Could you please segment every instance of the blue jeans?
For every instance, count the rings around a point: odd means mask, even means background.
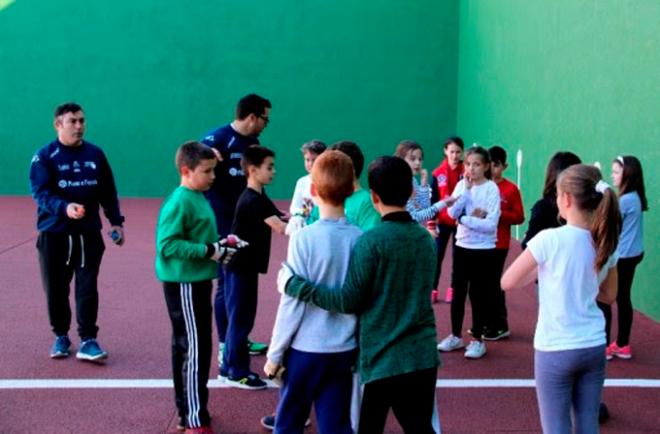
[[[546,434],[569,434],[573,432],[579,434],[598,433],[598,415],[605,375],[605,344],[596,347],[581,349],[561,351],[535,351],[535,373],[536,389],[543,431]]]
[[[289,348],[284,359],[286,369],[283,385],[280,391],[280,399],[275,420],[275,433],[280,434],[303,434],[306,419],[310,412],[313,403],[315,407],[319,434],[352,434],[350,411],[353,373],[352,368],[356,360],[356,350],[337,353],[318,353],[304,352]]]

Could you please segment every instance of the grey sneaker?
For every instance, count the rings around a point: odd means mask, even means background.
[[[438,344],[437,349],[443,352],[448,352],[465,347],[465,342],[459,337],[451,334],[446,337]]]
[[[50,353],[50,357],[54,359],[65,358],[70,355],[71,342],[67,335],[57,336],[51,348]]]
[[[89,339],[82,342],[80,347],[76,355],[76,358],[83,361],[100,362],[108,358],[108,352],[103,351],[95,339]]]
[[[465,350],[464,357],[470,359],[478,359],[482,357],[486,354],[486,346],[484,342],[475,340],[472,340]]]

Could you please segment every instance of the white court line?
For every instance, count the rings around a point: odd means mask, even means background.
[[[165,389],[173,387],[172,380],[166,379],[1,379],[0,384],[0,390],[13,389]],[[534,379],[455,379],[453,380],[437,380],[436,388],[534,388]],[[652,388],[660,388],[660,379],[605,379],[605,387]],[[227,388],[232,387],[223,381],[213,379],[208,382],[208,388]],[[271,381],[267,380],[268,388],[278,388]]]

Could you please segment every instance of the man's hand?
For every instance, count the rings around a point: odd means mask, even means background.
[[[441,201],[442,203],[443,201],[446,206],[447,207],[451,207],[458,199],[457,197],[449,196]]]
[[[82,219],[85,215],[85,209],[83,205],[76,203],[72,203],[67,204],[66,210],[67,216],[71,219]]]
[[[240,249],[249,246],[248,242],[239,238],[237,235],[230,234],[225,238],[221,239],[219,242],[220,246],[227,247],[235,248],[236,249]]]
[[[212,151],[213,151],[215,155],[217,160],[220,162],[224,161],[223,160],[223,158],[220,152],[220,151],[213,147],[210,147]]]
[[[108,234],[114,243],[119,246],[123,245],[125,240],[124,229],[120,226],[112,226],[109,231]]]
[[[269,379],[271,379],[275,378],[278,372],[282,367],[283,366],[279,364],[271,361],[272,360],[267,360],[267,361],[264,366],[263,370],[266,375]]]

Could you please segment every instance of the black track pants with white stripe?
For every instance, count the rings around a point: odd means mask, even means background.
[[[191,428],[210,425],[210,417],[207,409],[208,393],[207,383],[211,361],[212,339],[212,308],[211,302],[212,280],[200,282],[190,283],[175,283],[167,282],[163,283],[165,297],[173,329],[172,342],[172,363],[176,405],[180,416],[185,418],[186,426]]]

